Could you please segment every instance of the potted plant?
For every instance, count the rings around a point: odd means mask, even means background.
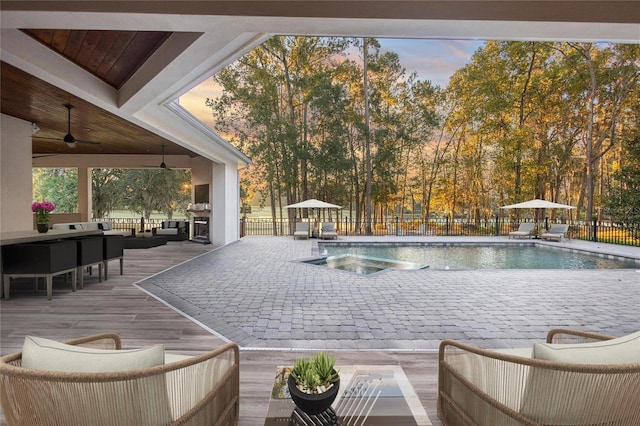
[[[35,219],[36,225],[38,232],[42,233],[46,233],[48,230],[48,225],[50,218],[50,212],[54,210],[55,206],[52,202],[48,201],[36,202],[38,201],[32,203],[31,209],[35,214]]]
[[[337,395],[340,383],[339,372],[335,370],[334,366],[335,362],[335,357],[319,352],[312,358],[301,357],[296,359],[294,365],[287,382],[290,394],[297,407],[306,413],[311,415],[320,414],[331,406]]]

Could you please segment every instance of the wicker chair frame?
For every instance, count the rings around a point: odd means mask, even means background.
[[[237,344],[229,343],[212,351],[182,360],[149,368],[113,373],[72,373],[26,369],[21,367],[21,352],[8,355],[0,358],[0,402],[8,425],[68,425],[70,414],[76,424],[96,425],[125,424],[146,425],[157,422],[144,414],[156,407],[170,407],[170,425],[236,425],[239,419],[239,350]],[[121,340],[117,334],[105,333],[72,340],[65,343],[86,347],[116,350],[121,349]],[[123,424],[118,416],[119,412],[136,413],[132,418],[129,413],[127,419]],[[147,410],[137,410],[136,404],[146,404]],[[83,409],[73,409],[76,403]]]
[[[567,416],[562,411],[572,404],[564,402],[575,395],[589,390],[589,403],[581,409],[579,424],[621,426],[640,425],[640,363],[604,365],[600,364],[572,364],[541,360],[483,349],[452,340],[443,340],[440,345],[439,356],[439,375],[437,409],[438,416],[445,426],[491,426],[514,425],[543,426],[543,418]],[[537,400],[537,406],[546,412],[534,419],[522,413],[522,402],[527,392],[526,382],[534,370],[553,379],[555,385],[545,386],[544,395],[533,395]],[[555,329],[548,332],[547,343],[582,343],[612,339],[613,337],[600,334],[562,329]],[[577,424],[560,422],[555,424]]]

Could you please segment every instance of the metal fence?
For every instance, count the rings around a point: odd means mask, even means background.
[[[448,218],[432,219],[425,221],[401,221],[397,218],[371,223],[371,235],[378,236],[392,235],[397,236],[507,236],[509,232],[517,230],[520,222],[511,221],[506,218],[498,217],[471,222],[458,219],[453,220]],[[634,246],[640,246],[640,224],[620,224],[604,221],[594,221],[590,223],[582,221],[571,221],[567,234],[567,238]],[[240,222],[241,236],[252,235],[273,235],[292,236],[295,229],[295,221],[284,219],[274,222],[270,219],[242,218]],[[364,222],[358,223],[346,218],[334,223],[339,235],[365,235],[366,226]],[[536,232],[541,233],[549,229],[553,222],[545,218],[544,222],[537,223]],[[315,232],[320,226],[316,225],[311,227]]]
[[[111,218],[107,220],[111,223],[112,229],[117,230],[128,231],[135,230],[136,234],[143,231],[147,230],[151,230],[154,228],[161,228],[163,220],[167,219],[145,219],[143,225],[140,218]]]

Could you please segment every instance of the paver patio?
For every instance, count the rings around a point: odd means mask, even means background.
[[[294,240],[290,237],[245,237],[240,241],[205,254],[191,261],[142,281],[139,286],[229,340],[237,342],[243,348],[355,349],[407,350],[436,349],[442,339],[451,338],[488,348],[529,346],[552,328],[561,327],[593,330],[613,335],[622,335],[640,330],[640,269],[612,270],[468,270],[464,271],[422,270],[389,270],[366,276],[300,263],[299,260],[311,257],[316,240]],[[605,253],[640,258],[640,249],[568,240],[564,246],[576,249],[587,248]],[[429,237],[384,237],[384,241],[461,241],[461,238]],[[507,241],[502,237],[486,237],[474,241]],[[368,240],[361,237],[340,237],[342,241]]]

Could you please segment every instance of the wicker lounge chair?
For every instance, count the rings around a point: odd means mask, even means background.
[[[231,343],[210,352],[193,357],[165,354],[162,346],[157,347],[135,350],[121,350],[121,340],[116,334],[100,334],[70,341],[71,348],[55,341],[53,345],[40,345],[44,339],[26,338],[23,352],[7,355],[0,359],[0,402],[8,425],[157,425],[237,425],[239,414],[239,354],[237,345]],[[76,365],[79,372],[61,371],[66,367],[26,368],[22,364],[34,363],[34,347],[40,358],[52,354],[62,358],[59,364]],[[116,359],[124,365],[136,365],[137,369],[121,371],[110,366],[105,367],[105,359]],[[154,366],[140,368],[140,353],[144,352],[147,359],[149,351],[153,351],[154,361],[161,360]],[[85,363],[69,361],[69,357],[86,357],[88,352],[92,362]],[[90,372],[98,365],[103,372]],[[121,357],[138,357],[124,362]]]
[[[533,234],[535,223],[531,222],[520,223],[518,230],[510,232],[508,238],[530,238]]]
[[[305,238],[305,239],[309,238],[309,223],[307,222],[297,222],[296,225],[296,229],[293,235],[294,236],[294,240],[298,238]]]
[[[553,224],[548,232],[541,234],[540,238],[544,240],[555,240],[560,242],[563,241],[568,230],[569,226],[568,224]]]
[[[552,330],[547,337],[547,343],[536,343],[533,348],[495,351],[482,349],[447,339],[441,343],[439,358],[438,415],[445,426],[454,425],[615,425],[624,426],[640,424],[640,332],[617,339],[598,334],[565,330]],[[568,337],[594,343],[568,344],[552,344]]]

